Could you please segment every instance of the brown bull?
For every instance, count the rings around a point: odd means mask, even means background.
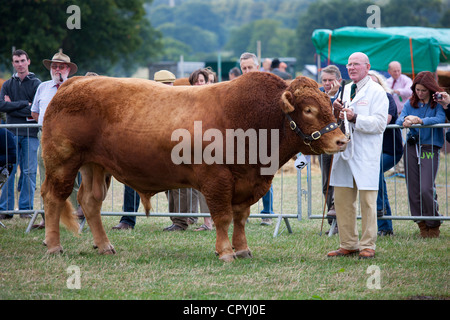
[[[222,157],[223,161],[206,163],[185,152],[210,151],[213,139],[205,139],[206,132],[223,133],[224,138],[228,129],[254,130],[261,137],[261,128],[270,130],[267,147],[276,156],[277,169],[299,152],[306,154],[321,153],[335,153],[345,148],[346,138],[340,130],[335,130],[329,99],[318,88],[316,82],[304,77],[298,77],[289,86],[279,77],[266,73],[255,72],[244,75],[233,81],[204,86],[188,87],[172,87],[146,80],[99,77],[74,77],[62,85],[48,107],[44,118],[42,141],[46,176],[42,189],[45,211],[45,241],[49,253],[60,252],[59,219],[76,233],[78,229],[68,197],[72,190],[74,180],[78,171],[82,172],[82,183],[77,196],[93,235],[94,243],[100,253],[116,253],[102,226],[100,213],[112,176],[137,191],[148,215],[151,196],[164,190],[191,187],[200,190],[205,197],[216,228],[216,250],[222,260],[229,261],[237,257],[251,257],[245,234],[245,224],[250,212],[250,207],[269,190],[275,170],[269,175],[263,175],[261,170],[270,166],[267,162],[251,162],[253,146],[248,141],[234,147],[243,147],[246,151],[244,164],[238,160],[235,153],[219,152],[219,148],[209,154],[216,159]],[[193,138],[182,141],[181,136],[172,136],[181,129]],[[232,220],[234,224],[231,246],[227,231]],[[174,161],[177,149],[184,162]],[[178,150],[182,142],[194,148]],[[201,123],[200,136],[194,130]]]

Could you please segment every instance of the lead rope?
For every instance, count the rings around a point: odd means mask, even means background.
[[[352,137],[352,131],[350,130],[349,121],[348,122],[346,111],[344,111],[344,122],[345,134],[348,139],[351,146],[350,156],[348,157],[344,155],[344,152],[342,152],[341,157],[345,160],[349,160],[349,159],[353,158],[354,150],[354,145],[351,139]]]

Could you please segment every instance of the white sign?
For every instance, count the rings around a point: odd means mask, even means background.
[[[302,153],[298,154],[296,161],[295,159],[295,164],[294,164],[297,169],[301,170],[308,165],[309,161]]]

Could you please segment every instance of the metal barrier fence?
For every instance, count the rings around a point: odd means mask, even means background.
[[[306,210],[308,219],[323,219],[324,199],[322,192],[322,174],[320,170],[318,157],[314,156],[306,167],[301,170],[295,168],[293,160],[289,162],[278,171],[273,180],[273,207],[275,214],[269,215],[260,213],[263,206],[261,200],[252,206],[250,218],[271,218],[276,219],[274,237],[285,230],[280,230],[283,220],[289,233],[293,233],[288,219],[294,219],[302,220],[303,214]],[[388,195],[392,210],[392,216],[385,216],[378,219],[405,220],[417,220],[418,218],[410,215],[409,204],[404,174],[395,170],[385,175],[386,179]],[[423,219],[438,220],[449,220],[448,193],[448,169],[450,162],[448,155],[450,148],[446,142],[440,153],[439,169],[436,180],[436,193],[438,197],[441,217],[423,217]],[[123,212],[123,203],[124,185],[113,179],[110,189],[102,207],[101,215],[106,216],[134,216],[138,217],[145,216],[145,212]],[[167,199],[164,193],[159,193],[152,198],[152,210],[149,217],[172,217],[176,216],[201,217],[208,217],[210,213],[193,213],[169,212]],[[40,194],[39,172],[37,172],[36,185],[36,190],[34,194],[34,207],[29,210],[19,210],[16,205],[13,210],[0,211],[0,214],[31,214],[32,218],[26,231],[31,231],[31,226],[39,214],[44,214],[43,204]],[[23,125],[11,125],[0,125],[0,128],[8,128],[14,131],[24,127],[28,128],[41,127],[37,124]],[[440,124],[431,126],[413,126],[420,129],[426,127],[441,128],[450,128],[450,124]],[[393,125],[389,125],[386,130],[403,127]],[[18,186],[20,169],[14,178]],[[15,204],[19,203],[17,188],[15,194]],[[406,129],[403,129],[404,137]]]
[[[450,144],[445,141],[445,133],[444,136],[444,144],[439,153],[439,164],[434,191],[439,204],[439,212],[442,216],[412,216],[410,213],[410,206],[408,198],[408,192],[405,179],[408,174],[406,164],[401,172],[397,165],[391,171],[385,172],[385,176],[388,198],[392,212],[391,216],[383,216],[377,219],[382,220],[450,220],[449,213],[449,186],[448,182],[450,159],[448,155],[450,152]],[[322,201],[320,211],[312,203],[313,195],[321,194],[322,190],[314,182],[314,175],[311,174],[311,166],[307,167],[307,189],[303,192],[309,195],[306,200],[307,213],[308,219],[322,219],[323,215],[324,201]],[[412,127],[418,129],[419,133],[422,128],[441,128],[445,130],[450,127],[450,123],[427,126],[421,125],[413,125]],[[405,145],[407,129],[397,125],[388,125],[386,130],[392,130],[398,128],[402,129],[402,135],[403,143]],[[333,235],[334,226],[337,224],[335,218],[331,226],[329,236]],[[400,162],[405,160],[405,149]],[[315,180],[321,182],[321,176]],[[362,217],[358,214],[358,220]]]

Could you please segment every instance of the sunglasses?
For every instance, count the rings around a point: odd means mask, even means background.
[[[51,67],[54,70],[58,70],[56,69],[63,70],[64,70],[68,68],[69,67],[65,64],[59,64],[61,65],[56,64],[52,64]]]

